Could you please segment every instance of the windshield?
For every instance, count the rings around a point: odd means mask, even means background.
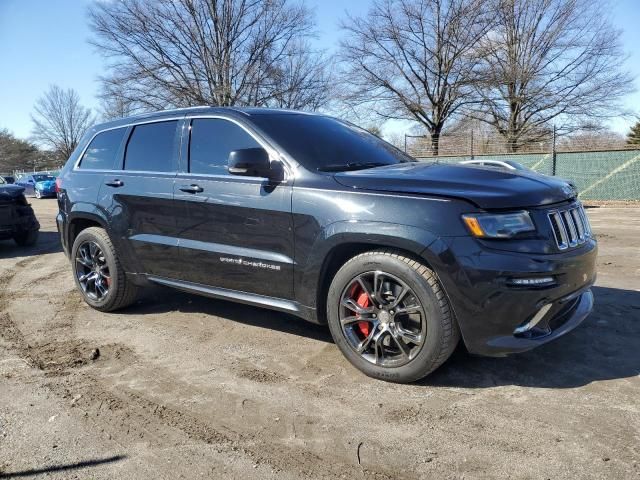
[[[33,177],[35,182],[50,181],[55,181],[55,177],[48,175],[33,175]]]
[[[415,161],[395,147],[364,130],[358,127],[330,117],[302,114],[260,114],[252,116],[252,121],[287,151],[296,161],[309,170],[332,171],[343,171]]]

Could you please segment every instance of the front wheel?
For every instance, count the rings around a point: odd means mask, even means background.
[[[114,247],[105,229],[97,227],[90,227],[80,232],[74,241],[71,253],[72,265],[75,283],[82,294],[86,303],[98,310],[107,312],[123,308],[134,302],[137,295],[137,287],[128,280],[117,256]]]
[[[40,199],[42,198],[42,194],[41,191],[36,189],[35,192],[35,198]]]
[[[383,250],[363,253],[349,260],[336,274],[329,289],[327,301],[328,323],[335,342],[347,359],[357,368],[369,376],[399,383],[408,383],[424,377],[439,367],[451,355],[459,340],[460,335],[447,299],[433,271],[420,262],[396,252]]]

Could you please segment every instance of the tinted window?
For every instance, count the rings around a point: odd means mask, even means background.
[[[252,116],[252,121],[268,134],[296,160],[305,167],[312,170],[346,170],[369,166],[396,164],[414,160],[393,146],[364,130],[330,117],[301,114],[260,114]]]
[[[224,175],[228,173],[227,164],[229,153],[234,150],[260,147],[256,140],[247,133],[244,129],[232,122],[220,119],[194,119],[192,123],[190,147],[190,172],[194,173]]]
[[[169,121],[167,122],[162,122],[139,125],[135,127],[128,142],[125,155],[125,162],[124,169],[129,170],[164,172],[173,171],[173,157],[175,149],[175,142],[177,121]]]
[[[86,169],[113,169],[115,159],[127,128],[118,128],[120,129],[109,130],[96,135],[85,152],[78,167]]]

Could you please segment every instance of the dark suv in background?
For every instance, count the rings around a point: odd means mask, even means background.
[[[527,350],[550,341],[576,327],[593,308],[590,287],[595,279],[596,244],[585,212],[573,188],[565,182],[526,171],[417,162],[389,144],[355,126],[327,116],[280,110],[199,107],[134,117],[96,126],[88,132],[58,178],[58,228],[78,287],[89,306],[108,312],[131,304],[139,287],[151,282],[199,294],[275,309],[329,326],[335,342],[350,362],[368,375],[399,382],[415,381],[433,371],[450,356],[461,336],[470,353],[499,356]]]
[[[7,183],[3,177],[0,177],[0,240],[4,240],[13,239],[19,246],[30,246],[36,243],[38,238],[40,225],[36,218],[32,208],[27,201],[24,192],[24,188],[17,185]]]

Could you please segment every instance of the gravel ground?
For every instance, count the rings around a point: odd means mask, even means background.
[[[136,305],[116,314],[102,314],[87,307],[75,291],[68,262],[61,252],[54,223],[56,200],[32,200],[43,227],[39,244],[31,249],[18,248],[11,242],[0,242],[0,478],[22,478],[41,473],[50,478],[139,478],[162,479],[191,478],[509,478],[640,478],[640,208],[604,207],[588,209],[601,245],[595,311],[575,332],[534,351],[504,359],[475,358],[459,348],[450,361],[419,385],[395,385],[369,379],[350,366],[332,342],[328,330],[282,314],[162,289],[150,289]]]

